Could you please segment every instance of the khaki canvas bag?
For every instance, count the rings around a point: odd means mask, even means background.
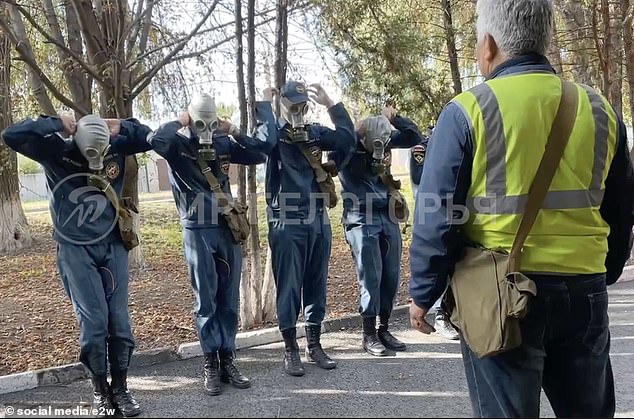
[[[468,247],[463,258],[456,264],[455,271],[449,282],[449,289],[445,297],[445,306],[451,317],[451,321],[460,331],[469,348],[480,358],[492,356],[519,347],[522,343],[520,321],[527,314],[529,301],[537,292],[535,283],[526,276],[519,272],[523,245],[534,223],[562,157],[576,119],[578,100],[578,92],[576,84],[562,80],[562,96],[559,106],[538,171],[529,191],[528,201],[517,233],[510,254],[497,250]]]
[[[244,244],[247,240],[250,234],[250,226],[247,215],[248,207],[236,200],[231,199],[222,189],[218,179],[213,174],[211,169],[203,159],[199,157],[198,164],[217,200],[220,209],[227,223],[235,243],[240,244]]]
[[[117,212],[117,221],[123,245],[129,251],[133,249],[139,245],[139,240],[138,236],[134,230],[133,220],[133,213],[138,214],[138,209],[134,204],[130,197],[125,197],[119,198],[109,181],[99,175],[93,175],[91,178],[94,186],[101,190],[109,200]]]

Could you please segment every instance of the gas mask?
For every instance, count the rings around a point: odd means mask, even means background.
[[[307,125],[305,117],[308,112],[309,107],[307,102],[293,103],[283,96],[280,101],[282,113],[282,117],[287,121],[290,126],[289,133],[289,139],[293,142],[308,142],[308,134]]]
[[[216,159],[216,153],[213,147],[213,134],[218,126],[218,118],[215,101],[210,95],[204,93],[195,95],[188,108],[188,112],[199,139],[200,148],[199,153],[202,159],[209,161]]]
[[[380,175],[384,173],[386,169],[385,160],[385,156],[391,137],[391,125],[388,119],[382,115],[365,119],[361,124],[362,131],[364,136],[360,139],[364,148],[371,156],[371,169],[373,174]]]
[[[86,115],[78,121],[73,139],[81,153],[85,157],[89,164],[90,171],[99,171],[103,170],[103,161],[104,157],[108,152],[110,148],[110,131],[105,121],[96,115]]]

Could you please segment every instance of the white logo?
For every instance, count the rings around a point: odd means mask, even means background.
[[[77,245],[89,245],[97,243],[106,238],[113,230],[117,222],[117,216],[118,208],[115,208],[112,213],[112,220],[108,220],[108,223],[103,222],[104,214],[109,206],[113,205],[105,194],[95,186],[91,186],[88,181],[91,175],[87,173],[78,173],[66,177],[57,183],[52,191],[52,197],[65,184],[75,178],[85,178],[87,182],[78,182],[86,185],[84,186],[76,186],[68,196],[64,198],[62,205],[69,205],[72,209],[68,215],[60,214],[60,219],[55,212],[55,208],[52,209],[54,219],[57,219],[57,226],[56,233],[67,242]],[[82,240],[77,240],[67,237],[62,230],[67,227],[81,229],[83,228],[90,229],[90,225],[99,222],[108,227],[104,231],[99,233],[98,237]]]

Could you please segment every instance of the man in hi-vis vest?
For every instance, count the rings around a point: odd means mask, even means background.
[[[540,410],[540,391],[543,387],[557,417],[607,417],[615,415],[614,382],[609,358],[608,297],[605,285],[617,281],[630,254],[634,216],[634,175],[628,153],[625,127],[616,112],[602,95],[588,86],[567,83],[564,88],[579,99],[569,138],[521,254],[519,270],[535,282],[536,296],[530,298],[527,314],[519,322],[521,346],[497,354],[479,357],[466,342],[464,327],[461,334],[463,358],[474,414],[479,417],[538,417]],[[425,314],[446,288],[449,276],[455,279],[465,244],[510,252],[562,98],[562,82],[545,57],[553,32],[554,7],[551,0],[479,0],[477,6],[477,62],[487,81],[453,99],[441,113],[432,137],[418,193],[411,251],[411,319],[413,327],[426,334],[434,330],[425,320]],[[483,280],[475,275],[468,280]]]

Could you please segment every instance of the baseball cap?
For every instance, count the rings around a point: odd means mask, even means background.
[[[288,81],[281,89],[280,93],[282,97],[287,99],[290,102],[294,104],[298,103],[307,102],[309,99],[306,87],[304,83],[295,81]]]

